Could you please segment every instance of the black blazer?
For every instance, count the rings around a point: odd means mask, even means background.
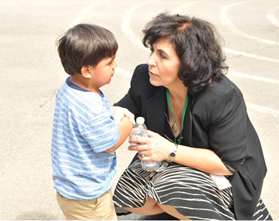
[[[229,177],[232,187],[235,214],[237,219],[247,220],[253,218],[252,217],[260,196],[264,178],[267,170],[260,142],[256,132],[248,117],[244,100],[241,92],[225,75],[219,82],[193,96],[189,95],[189,100],[183,127],[183,134],[182,145],[200,148],[205,148],[214,150],[230,171],[235,173]],[[165,87],[154,87],[149,83],[148,67],[145,63],[136,67],[131,82],[131,86],[127,94],[115,105],[125,107],[137,116],[143,116],[149,130],[156,132],[164,137],[166,105],[167,106]]]

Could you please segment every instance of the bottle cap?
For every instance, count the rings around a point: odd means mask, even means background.
[[[145,120],[143,117],[137,117],[136,122],[136,123],[140,124],[144,124]]]

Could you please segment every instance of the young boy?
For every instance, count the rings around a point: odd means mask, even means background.
[[[132,123],[129,117],[124,116],[119,119],[120,123],[116,124],[114,118],[110,105],[100,89],[104,85],[110,83],[112,77],[116,66],[115,58],[118,47],[118,45],[112,33],[106,29],[96,25],[80,24],[74,27],[69,29],[63,37],[58,41],[58,52],[63,66],[66,73],[70,75],[59,90],[56,96],[56,105],[53,124],[52,147],[51,153],[52,159],[54,186],[57,191],[57,200],[60,207],[67,219],[108,220],[117,220],[112,199],[111,188],[113,184],[116,172],[116,155],[115,150],[126,140],[132,129]]]

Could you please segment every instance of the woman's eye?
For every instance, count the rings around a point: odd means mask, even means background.
[[[162,53],[160,53],[161,58],[166,59],[166,56]]]

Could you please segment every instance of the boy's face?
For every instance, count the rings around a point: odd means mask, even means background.
[[[90,67],[91,71],[92,81],[93,84],[98,86],[99,88],[105,85],[110,83],[112,77],[113,77],[115,70],[115,69],[117,66],[115,59],[116,56],[112,56],[114,57],[105,58],[98,63],[95,67],[91,66]]]

